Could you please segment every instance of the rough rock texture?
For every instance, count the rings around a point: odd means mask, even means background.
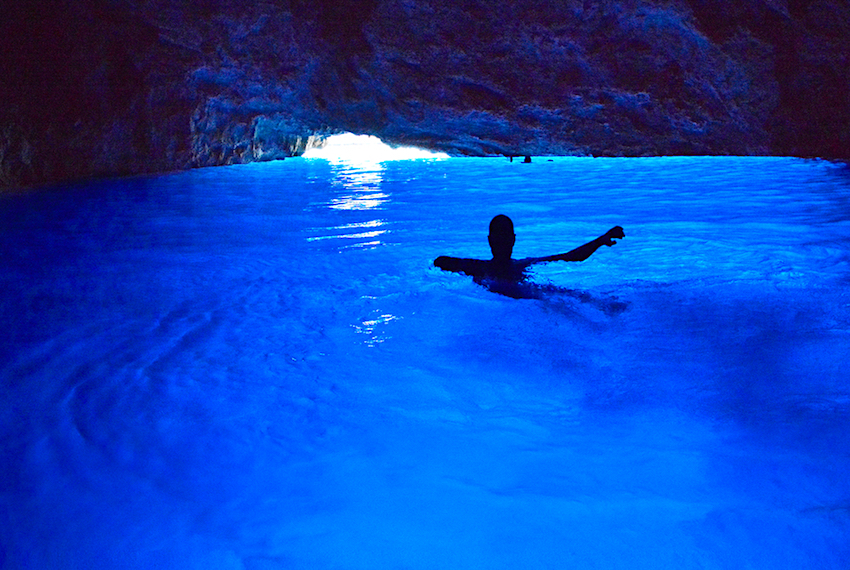
[[[709,154],[770,154],[848,158],[850,151],[850,5],[846,0],[457,0],[262,0],[251,2],[226,0],[32,0],[4,3],[0,31],[0,187],[272,159],[296,155],[334,131],[372,133],[391,143],[414,144],[455,154],[581,154],[604,155]]]

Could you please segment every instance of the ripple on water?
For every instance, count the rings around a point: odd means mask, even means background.
[[[502,566],[573,559],[610,567],[656,565],[658,551],[685,566],[841,566],[848,556],[847,479],[847,362],[850,303],[846,297],[849,181],[845,170],[816,160],[688,157],[663,159],[557,159],[525,165],[491,158],[350,165],[300,160],[92,184],[43,197],[4,197],[0,215],[0,308],[4,325],[0,369],[5,404],[0,412],[0,501],[9,524],[0,526],[7,564],[102,566],[119,559],[130,566],[232,566],[235,561],[288,567],[431,566],[468,557],[469,565]],[[431,265],[437,255],[486,257],[488,220],[499,212],[514,217],[519,257],[559,253],[594,238],[616,223],[626,228],[626,239],[579,264],[551,264],[534,270],[534,299],[509,299]]]

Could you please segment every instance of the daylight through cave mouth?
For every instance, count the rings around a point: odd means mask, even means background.
[[[449,158],[447,153],[435,152],[420,148],[403,146],[398,147],[390,146],[374,135],[360,135],[348,132],[328,137],[321,146],[308,149],[301,157],[312,159],[317,158],[337,162],[356,163],[429,158]]]

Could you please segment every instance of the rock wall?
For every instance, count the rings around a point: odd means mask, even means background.
[[[850,140],[850,7],[845,0],[344,0],[331,1],[33,0],[5,6],[0,30],[0,188],[98,176],[110,176],[282,158],[297,155],[332,133],[346,131],[374,134],[391,143],[418,145],[459,155],[528,154],[637,155],[680,154],[768,154],[848,158]]]

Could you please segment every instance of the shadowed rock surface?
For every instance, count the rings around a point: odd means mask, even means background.
[[[850,8],[844,0],[681,0],[640,2],[627,0],[491,0],[338,0],[334,2],[205,0],[191,3],[174,0],[43,0],[8,4],[0,28],[0,186],[9,187],[96,176],[110,176],[275,159],[299,154],[333,132],[373,133],[391,144],[413,144],[458,155],[525,154],[635,155],[684,154],[767,154],[847,158],[850,141]]]

